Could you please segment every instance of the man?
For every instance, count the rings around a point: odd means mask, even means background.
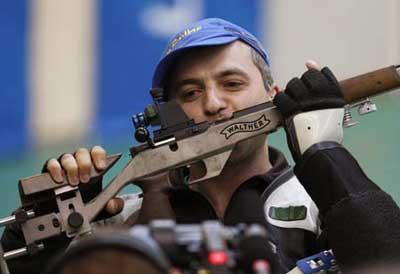
[[[153,87],[164,89],[164,100],[176,100],[188,116],[197,121],[218,121],[231,118],[235,111],[274,99],[284,118],[289,146],[296,163],[294,175],[280,152],[268,146],[265,134],[236,145],[228,162],[220,175],[197,184],[190,189],[171,189],[167,192],[163,190],[169,186],[168,173],[139,183],[143,190],[144,199],[137,222],[145,222],[152,218],[173,217],[179,222],[195,222],[217,218],[228,224],[238,223],[246,213],[257,215],[269,230],[271,242],[273,273],[284,273],[294,267],[297,260],[327,248],[333,248],[339,262],[344,269],[360,265],[366,260],[394,258],[400,245],[400,214],[395,203],[364,175],[357,163],[341,145],[342,137],[343,98],[336,80],[327,68],[321,70],[315,62],[307,62],[308,71],[300,79],[296,78],[289,82],[285,94],[274,84],[270,73],[268,56],[258,40],[244,29],[221,19],[204,19],[185,28],[171,39],[153,77]],[[90,152],[82,147],[74,154],[65,154],[58,160],[52,159],[47,162],[47,169],[56,182],[63,181],[63,169],[71,185],[89,182],[89,171],[93,164],[98,169],[103,169],[105,165],[106,151],[97,145]],[[108,203],[106,209],[111,214],[121,211],[123,203],[118,197]],[[383,245],[378,248],[361,248],[375,242]],[[4,245],[10,247],[10,238],[5,232]],[[383,222],[389,218],[391,223]]]

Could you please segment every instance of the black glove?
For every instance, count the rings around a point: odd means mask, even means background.
[[[301,79],[296,77],[287,84],[285,92],[281,92],[276,95],[273,101],[280,111],[283,117],[285,130],[287,135],[288,145],[295,161],[311,146],[317,143],[327,141],[331,141],[341,143],[343,134],[342,129],[342,123],[344,111],[343,107],[345,103],[339,84],[332,72],[326,67],[319,71],[315,69],[310,69],[302,75]]]

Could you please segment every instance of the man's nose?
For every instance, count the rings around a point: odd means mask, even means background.
[[[219,89],[212,88],[208,90],[207,89],[206,95],[204,98],[204,111],[207,116],[224,116],[225,111],[224,111],[227,107],[228,106],[227,102],[223,97],[218,90]],[[218,119],[225,118],[230,118],[228,117],[218,117]]]

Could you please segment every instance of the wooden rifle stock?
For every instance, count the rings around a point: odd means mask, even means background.
[[[353,103],[361,100],[367,97],[371,97],[379,94],[385,92],[389,91],[395,88],[400,87],[400,65],[394,66],[395,65],[380,69],[364,74],[347,79],[339,82],[343,92],[346,103]]]

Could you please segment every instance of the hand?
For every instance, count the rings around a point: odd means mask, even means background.
[[[313,61],[308,61],[306,64],[308,71],[303,74],[301,78],[294,78],[287,84],[285,92],[279,92],[274,99],[274,103],[278,108],[283,116],[285,129],[287,136],[289,148],[295,161],[297,161],[306,150],[315,144],[328,141],[341,143],[343,138],[342,122],[344,113],[343,107],[345,103],[340,87],[335,77],[330,70],[326,67],[321,70],[319,65]]]
[[[162,191],[169,186],[170,186],[168,172],[166,172],[160,174],[144,178],[139,181],[135,181],[134,184],[140,187],[144,195],[145,194],[152,192],[160,192]]]
[[[140,211],[137,215],[130,216],[126,223],[127,225],[131,226],[135,224],[146,224],[155,219],[175,219],[175,214],[172,208],[169,200],[169,196],[168,192],[164,191],[169,185],[170,187],[168,172],[166,172],[161,174],[145,178],[139,181],[135,181],[134,184],[138,186],[142,189],[143,195],[143,199]]]
[[[88,183],[90,179],[90,170],[94,167],[98,170],[103,170],[106,166],[106,151],[100,146],[95,146],[89,151],[85,148],[80,148],[73,154],[67,153],[61,156],[59,160],[52,158],[47,163],[46,168],[50,175],[56,183],[60,183],[64,181],[65,176],[70,185],[75,186],[81,183]],[[124,203],[121,198],[116,197],[110,200],[106,205],[105,209],[109,214],[114,215],[118,213],[123,209]]]

